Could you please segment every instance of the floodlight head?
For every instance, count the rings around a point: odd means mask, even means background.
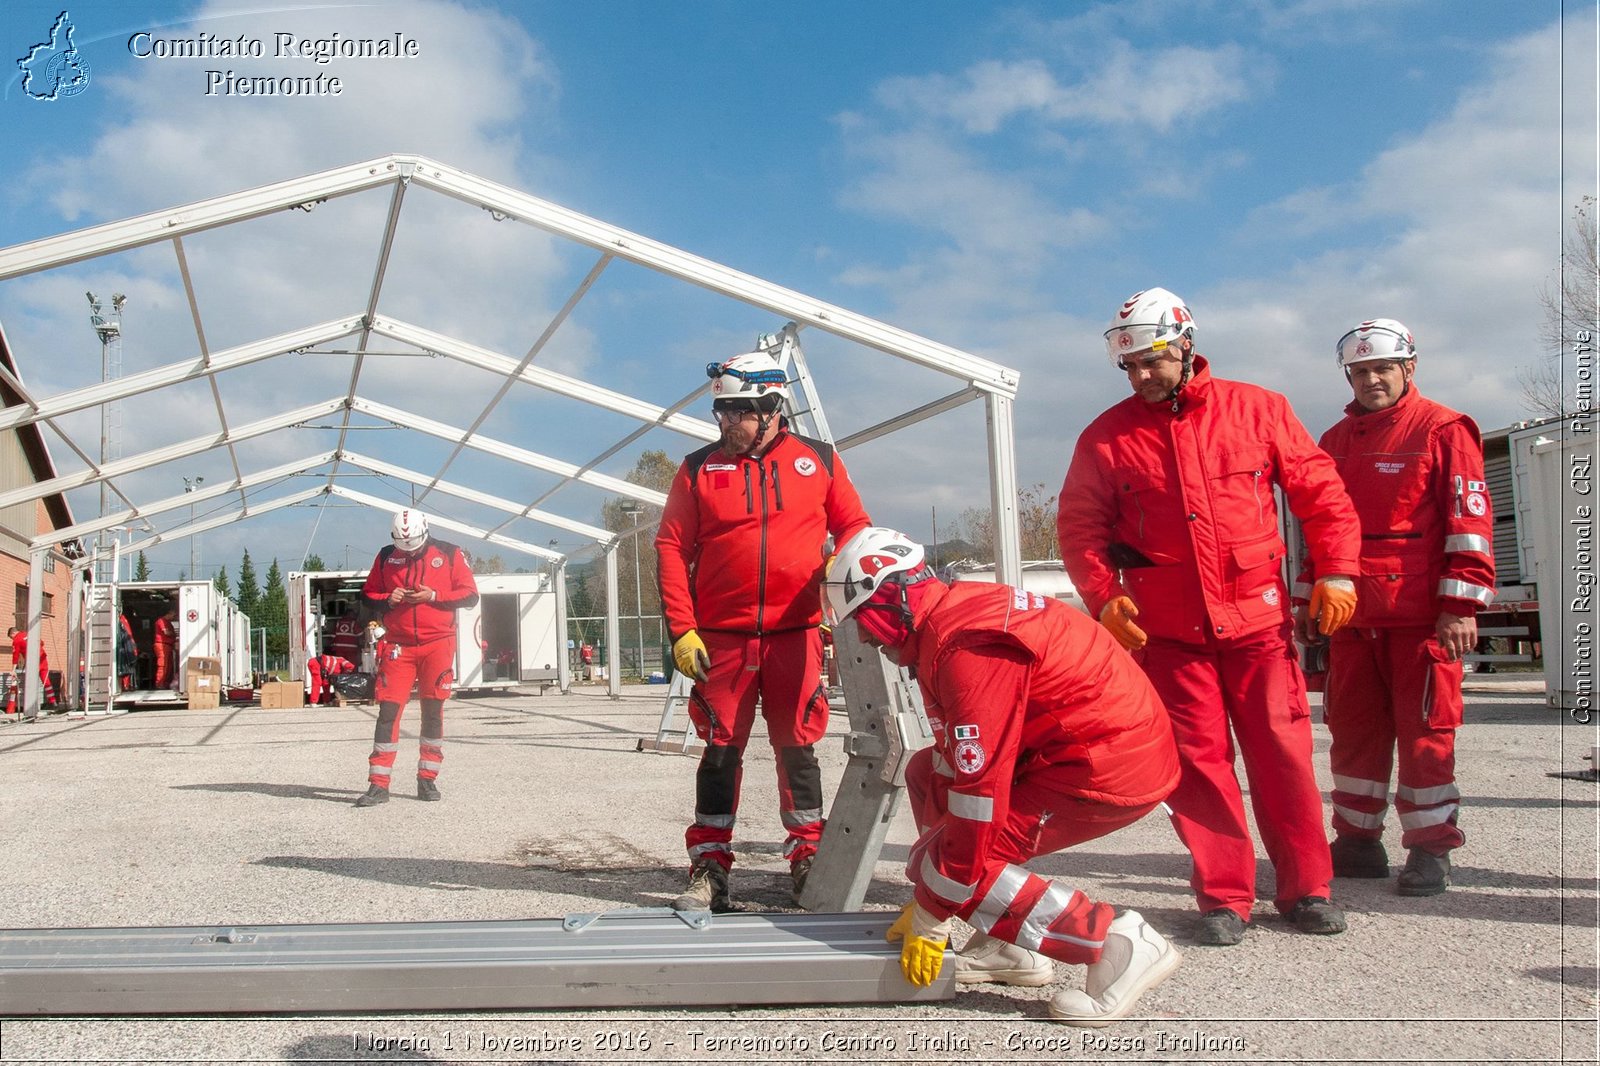
[[[112,299],[112,306],[115,311],[120,313],[124,306],[127,298],[125,294],[119,293],[114,293]]]

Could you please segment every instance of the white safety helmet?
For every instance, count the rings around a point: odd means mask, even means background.
[[[889,528],[869,526],[858,532],[838,550],[828,569],[824,582],[826,622],[833,628],[848,618],[889,579],[898,574],[909,574],[925,568],[925,549],[901,533]]]
[[[777,358],[763,350],[737,355],[723,362],[707,364],[706,373],[712,380],[711,388],[714,408],[738,406],[774,411],[789,399],[790,395],[786,376]]]
[[[1116,312],[1104,336],[1110,361],[1120,369],[1125,369],[1125,359],[1145,351],[1161,351],[1185,335],[1193,339],[1195,324],[1192,314],[1180,298],[1164,288],[1152,288],[1135,293]]]
[[[1342,336],[1336,346],[1336,359],[1339,366],[1347,368],[1357,363],[1378,360],[1391,360],[1400,361],[1415,360],[1416,354],[1413,336],[1404,324],[1394,319],[1379,318],[1365,321]]]
[[[422,512],[412,509],[404,509],[394,515],[391,530],[391,537],[396,548],[404,552],[414,552],[423,545],[430,533],[427,518]]]

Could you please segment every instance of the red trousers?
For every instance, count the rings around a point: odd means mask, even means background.
[[[1110,905],[1092,900],[1084,892],[1030,872],[1019,864],[1106,835],[1137,821],[1156,807],[1155,802],[1130,808],[1097,802],[1062,791],[1076,784],[1072,768],[1048,765],[1020,773],[1013,782],[1008,816],[1003,825],[994,827],[993,845],[970,901],[957,915],[984,933],[1064,962],[1085,964],[1098,961],[1114,911]],[[914,882],[938,864],[939,834],[926,831],[943,823],[948,812],[947,799],[953,776],[932,747],[914,754],[906,773],[907,794],[921,836],[907,867]]]
[[[422,645],[404,646],[385,642],[379,645],[379,668],[374,690],[379,707],[372,752],[369,756],[369,782],[388,788],[397,753],[401,716],[415,682],[423,714],[419,744],[418,779],[436,779],[442,765],[443,705],[453,686],[454,637]]]
[[[159,641],[153,643],[155,674],[153,684],[156,689],[170,688],[175,680],[176,666],[176,644]]]
[[[1460,795],[1454,781],[1454,740],[1463,715],[1461,663],[1447,661],[1431,626],[1344,629],[1332,636],[1325,702],[1325,720],[1333,739],[1330,755],[1334,783],[1332,825],[1338,836],[1381,837],[1392,769],[1398,752],[1398,785],[1395,790],[1395,806],[1402,829],[1402,846],[1442,853],[1464,844],[1465,836],[1457,826]]]
[[[1235,767],[1235,741],[1242,756],[1257,827],[1276,876],[1275,905],[1285,913],[1303,896],[1328,896],[1332,872],[1329,848],[1322,826],[1322,798],[1314,778],[1310,712],[1287,623],[1282,627],[1235,640],[1195,645],[1152,639],[1139,656],[1142,666],[1170,713],[1181,764],[1179,785],[1168,798],[1175,829],[1193,857],[1192,885],[1201,912],[1227,907],[1248,920],[1255,898],[1256,853],[1249,831]]]
[[[706,747],[697,770],[695,819],[684,835],[691,863],[708,856],[730,868],[733,862],[732,841],[742,779],[742,755],[753,727],[758,700],[776,760],[780,816],[787,835],[782,853],[793,863],[813,855],[824,828],[820,770],[812,747],[826,732],[829,708],[821,678],[821,639],[817,628],[756,635],[701,630],[711,664],[707,681],[695,683],[689,704],[689,715]]]

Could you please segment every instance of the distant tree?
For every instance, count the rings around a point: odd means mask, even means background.
[[[1586,332],[1590,355],[1600,338],[1600,246],[1597,242],[1596,197],[1585,195],[1574,210],[1572,223],[1565,236],[1555,285],[1546,284],[1539,297],[1543,311],[1537,334],[1544,354],[1535,365],[1522,367],[1517,374],[1522,388],[1524,408],[1537,417],[1559,417],[1576,411],[1576,376],[1570,370],[1575,345],[1583,343],[1582,334]]]
[[[288,651],[288,608],[286,591],[278,561],[274,558],[269,568],[257,607],[259,615],[252,615],[255,626],[266,630],[266,645],[269,658],[279,663],[286,662]]]
[[[1018,491],[1018,519],[1021,556],[1025,560],[1056,559],[1059,554],[1056,527],[1057,506],[1055,494],[1050,493],[1044,482]],[[962,512],[961,521],[966,530],[965,539],[972,543],[975,558],[984,562],[993,562],[993,516],[990,508],[970,508]]]
[[[256,574],[248,549],[245,548],[239,570],[238,589],[235,600],[241,612],[251,618],[253,626],[259,627],[261,623],[257,613],[260,595]]]
[[[627,498],[614,498],[603,503],[600,525],[618,534],[631,534],[637,525],[639,581],[638,586],[642,617],[647,619],[662,613],[656,579],[656,553],[653,528],[660,521],[661,507]],[[680,463],[660,450],[648,450],[640,455],[634,468],[626,477],[628,482],[665,493],[669,489]],[[633,615],[635,606],[634,551],[632,543],[625,541],[617,549],[619,608],[624,614]],[[588,602],[596,606],[594,613],[602,613],[605,600],[605,574],[603,566],[592,567],[581,584]],[[638,511],[637,520],[631,511]]]
[[[219,570],[213,581],[213,584],[217,591],[225,598],[231,598],[231,590],[226,567],[224,564]]]
[[[145,554],[142,550],[138,552],[136,559],[133,576],[133,580],[137,582],[145,582],[150,580],[150,565]]]
[[[303,560],[302,567],[305,572],[323,572],[329,569],[318,553],[312,553]]]
[[[471,568],[474,573],[483,574],[502,574],[506,572],[505,562],[499,553],[485,557],[475,555],[471,560]]]

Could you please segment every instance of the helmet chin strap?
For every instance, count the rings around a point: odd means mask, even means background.
[[[1194,348],[1192,339],[1185,337],[1182,342],[1183,347],[1182,372],[1179,382],[1172,388],[1166,399],[1170,404],[1172,413],[1177,415],[1181,406],[1179,397],[1192,375]]]

